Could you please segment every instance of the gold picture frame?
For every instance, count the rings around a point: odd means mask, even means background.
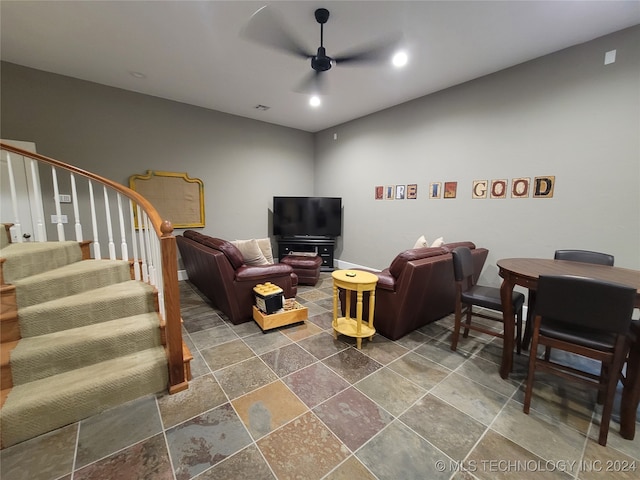
[[[171,221],[174,228],[196,228],[205,226],[204,195],[204,186],[202,180],[190,177],[187,173],[147,170],[146,174],[137,174],[129,177],[129,187],[143,196],[155,207],[162,219]],[[135,225],[138,229],[137,211],[134,211]]]

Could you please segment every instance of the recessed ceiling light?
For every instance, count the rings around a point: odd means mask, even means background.
[[[146,77],[146,75],[140,72],[135,71],[131,71],[130,74],[131,75],[136,78],[141,79],[147,78]]]
[[[408,61],[408,55],[403,51],[399,51],[393,56],[392,61],[393,65],[396,67],[402,67],[406,65]]]
[[[320,106],[321,102],[320,97],[316,96],[312,96],[309,101],[309,103],[312,107],[316,107]]]

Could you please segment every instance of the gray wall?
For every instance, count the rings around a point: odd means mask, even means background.
[[[585,248],[613,253],[619,266],[640,269],[640,60],[636,51],[640,40],[639,26],[326,130],[315,135],[3,63],[1,74],[1,137],[35,141],[39,151],[126,184],[128,176],[149,169],[187,172],[205,182],[207,227],[204,232],[230,239],[258,237],[270,234],[269,213],[272,195],[318,195],[343,196],[344,232],[338,243],[337,256],[342,262],[385,268],[399,251],[410,248],[422,233],[432,240],[443,235],[446,241],[471,240],[491,250],[484,273],[485,280],[497,284],[496,259],[513,256],[551,257],[555,248]],[[550,199],[471,199],[472,180],[556,175],[556,176],[555,195]],[[374,185],[418,183],[418,200],[374,201]],[[458,181],[458,194],[456,199],[428,200],[427,190],[430,182]],[[603,67],[604,52],[617,48],[617,63]]]
[[[3,62],[1,66],[1,138],[35,141],[38,152],[95,173],[127,186],[129,176],[152,170],[187,172],[189,176],[203,180],[205,188],[206,233],[228,239],[257,238],[268,236],[271,230],[269,221],[273,195],[310,195],[313,189],[313,134],[256,121],[27,68]]]
[[[571,48],[327,130],[316,135],[315,191],[321,195],[342,194],[345,214],[340,256],[341,260],[384,269],[399,251],[412,247],[418,237],[424,234],[431,241],[442,235],[446,241],[470,240],[490,250],[484,278],[498,284],[496,261],[504,257],[552,257],[556,248],[581,248],[614,253],[617,266],[640,269],[640,55],[640,26]],[[471,199],[472,180],[506,179],[552,175],[556,177],[555,195],[549,199]],[[374,186],[418,183],[418,200],[374,200]],[[430,182],[458,181],[458,191],[456,199],[428,199],[428,189]],[[604,67],[604,52],[617,48],[617,62]]]

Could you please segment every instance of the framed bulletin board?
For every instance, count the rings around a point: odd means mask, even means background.
[[[146,174],[133,175],[129,177],[129,187],[143,196],[156,208],[162,219],[171,221],[174,228],[205,227],[204,200],[204,191],[203,182],[199,179],[190,178],[187,173],[183,173],[148,170]],[[137,211],[135,215],[136,228],[138,225]]]

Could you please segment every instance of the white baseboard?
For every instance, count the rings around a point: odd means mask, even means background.
[[[337,269],[349,269],[360,268],[369,270],[374,271],[379,271],[381,270],[377,269],[374,268],[356,264],[339,260],[335,260],[334,263],[334,267]]]
[[[179,281],[188,280],[188,276],[186,270],[178,270],[178,279]]]

